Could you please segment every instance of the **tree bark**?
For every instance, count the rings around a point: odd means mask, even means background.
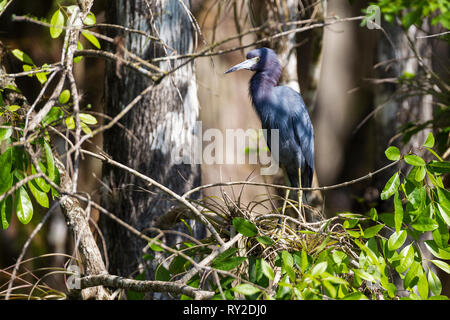
[[[180,149],[190,150],[196,146],[196,122],[199,111],[196,82],[193,64],[187,64],[157,84],[120,122],[131,134],[116,126],[104,135],[104,149],[115,160],[151,177],[179,194],[200,184],[200,169],[198,164],[190,163],[178,163]],[[126,49],[146,60],[173,54],[182,54],[192,52],[194,47],[194,30],[187,10],[190,5],[188,0],[183,0],[184,6],[177,0],[116,0],[111,2],[107,14],[108,22],[140,30],[159,38],[161,42],[151,40],[141,35],[132,33],[114,34]],[[103,193],[103,205],[126,222],[141,231],[149,227],[152,221],[168,211],[173,204],[163,193],[142,183],[134,176],[112,167],[105,166],[103,175],[105,183],[110,187],[109,193]],[[131,277],[141,262],[145,243],[103,216],[100,223],[106,239],[111,273]],[[151,84],[150,80],[135,72],[124,68],[116,70],[116,65],[109,63],[107,67],[106,92],[106,113],[113,117],[127,104],[144,89]],[[159,62],[158,68],[168,70],[180,63],[174,60]],[[200,236],[204,229],[192,222],[196,236]],[[187,230],[181,225],[178,230]],[[151,278],[151,272],[146,276]]]

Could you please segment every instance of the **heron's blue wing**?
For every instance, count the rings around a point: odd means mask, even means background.
[[[312,124],[304,102],[300,94],[288,87],[281,86],[276,88],[278,97],[282,97],[281,101],[282,107],[286,112],[293,130],[295,140],[298,146],[299,145],[307,166],[309,168],[303,168],[307,173],[309,181],[305,181],[305,185],[312,183],[312,179],[314,167],[314,133]]]

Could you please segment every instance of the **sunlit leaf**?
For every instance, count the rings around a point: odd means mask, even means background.
[[[419,231],[425,232],[428,231],[432,231],[438,228],[438,226],[437,222],[433,219],[424,216],[420,216],[411,226],[415,229]]]
[[[424,147],[433,148],[435,143],[435,140],[432,132],[429,132],[429,133],[424,144],[423,145]]]
[[[405,241],[407,236],[407,234],[406,230],[402,230],[399,232],[394,232],[390,237],[388,241],[388,246],[389,250],[395,250],[401,247]]]
[[[10,127],[8,128],[0,128],[0,142],[4,140],[9,138],[12,134],[13,133],[13,129]],[[3,123],[2,126],[6,126],[9,124]]]
[[[58,38],[63,31],[63,27],[65,23],[65,18],[62,12],[59,9],[54,12],[50,21],[51,26],[50,29],[50,34],[52,38]]]
[[[430,288],[431,292],[436,296],[440,295],[440,294],[442,290],[442,284],[438,276],[433,273],[432,269],[430,268],[428,271],[428,281]]]
[[[28,194],[25,188],[26,187],[21,186],[16,192],[15,201],[15,207],[16,213],[18,218],[21,223],[25,224],[29,223],[32,218],[33,214],[33,208],[32,203]]]
[[[385,186],[381,194],[381,198],[382,200],[386,200],[388,199],[397,191],[400,184],[400,181],[399,174],[397,171],[388,181]]]
[[[101,47],[101,46],[97,38],[90,32],[86,30],[84,31],[82,31],[83,36],[92,44],[97,48],[100,49]]]
[[[429,287],[427,277],[425,273],[422,273],[419,277],[417,285],[418,292],[422,299],[427,299],[429,291]]]
[[[14,49],[13,51],[12,49],[12,54],[18,59],[23,62],[27,64],[34,65],[34,63],[32,59],[27,54],[22,51],[18,49]]]
[[[364,230],[363,238],[371,238],[375,236],[384,226],[384,224],[377,224],[377,225],[370,227]]]
[[[97,119],[93,116],[89,114],[84,113],[80,113],[79,116],[81,121],[87,124],[88,124],[92,125],[97,124]]]
[[[18,105],[9,105],[11,106],[7,106],[6,109],[9,111],[14,112],[20,109],[22,107]]]
[[[425,166],[426,164],[424,160],[420,157],[416,155],[406,155],[404,158],[405,162],[411,165],[416,166]]]
[[[33,181],[28,182],[28,186],[32,194],[38,203],[43,207],[48,208],[49,206],[49,200],[47,194],[38,187],[37,183],[33,180]]]
[[[430,261],[442,270],[449,274],[450,274],[450,265],[443,261],[439,260],[430,260]]]
[[[274,278],[274,272],[271,266],[263,259],[261,261],[261,268],[263,273],[269,280],[273,280]]]
[[[13,181],[13,176],[11,172],[12,164],[13,161],[12,148],[7,148],[5,152],[0,155],[0,194],[1,194],[7,191],[11,188]]]
[[[90,25],[88,26],[96,24],[96,19],[95,15],[91,12],[90,11],[83,22],[86,25]]]
[[[387,150],[386,148],[385,154],[388,159],[394,161],[399,160],[401,156],[400,151],[397,147],[393,146],[390,146]]]
[[[241,284],[234,287],[233,286],[232,290],[238,293],[245,295],[252,295],[257,293],[261,291],[261,290],[252,285],[248,284]]]
[[[66,89],[64,90],[63,90],[59,96],[58,100],[60,104],[66,104],[70,99],[71,93],[70,95],[70,90]]]

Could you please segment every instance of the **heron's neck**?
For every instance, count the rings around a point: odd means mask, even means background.
[[[267,71],[258,72],[251,78],[250,83],[250,93],[255,106],[259,103],[257,102],[267,99],[271,94],[273,88],[277,85],[279,78],[281,72],[278,72],[278,70],[265,70]]]

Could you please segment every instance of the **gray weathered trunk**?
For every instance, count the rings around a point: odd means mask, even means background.
[[[195,143],[195,124],[199,110],[196,82],[192,64],[188,64],[157,84],[151,92],[141,100],[121,122],[133,135],[117,126],[104,134],[104,150],[116,160],[154,179],[180,194],[200,184],[200,173],[199,166],[194,164],[178,164],[175,160],[181,146],[188,148]],[[146,60],[171,54],[180,54],[192,52],[194,45],[193,29],[188,13],[178,0],[135,0],[131,1],[116,0],[111,2],[107,14],[108,22],[144,31],[161,39],[167,46],[165,47],[138,34],[123,34],[125,48]],[[122,171],[106,166],[104,170],[104,180],[111,189],[104,197],[103,204],[119,217],[139,230],[147,229],[155,218],[167,212],[173,204],[168,197],[156,189],[143,184],[133,176]],[[145,243],[129,233],[123,228],[104,218],[101,223],[106,239],[110,264],[109,268],[112,273],[127,276],[136,271],[142,259]],[[131,70],[120,68],[121,79],[116,74],[116,66],[110,63],[107,67],[106,94],[106,113],[111,116],[117,115],[134,97],[151,84],[150,80]],[[157,66],[164,70],[169,70],[179,62],[162,62]],[[184,0],[185,6],[189,8],[189,0]]]

